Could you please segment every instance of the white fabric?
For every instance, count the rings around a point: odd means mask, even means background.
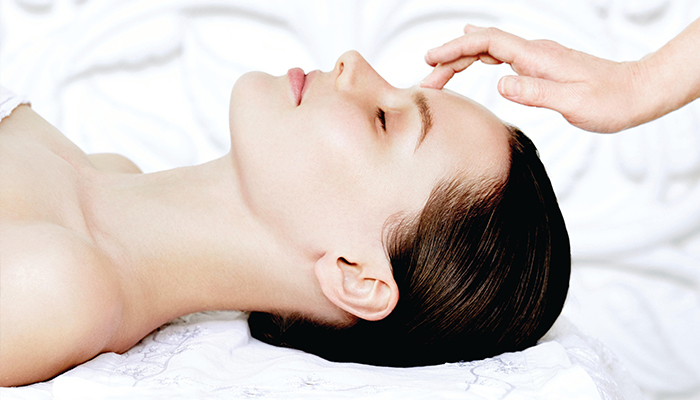
[[[16,94],[3,86],[0,86],[0,120],[1,120],[10,115],[15,108],[22,104],[29,104],[28,100],[23,97]]]
[[[204,162],[228,151],[228,99],[232,85],[242,73],[255,69],[282,76],[290,67],[330,70],[338,56],[348,49],[358,49],[391,84],[404,87],[418,83],[430,70],[422,61],[425,50],[457,37],[465,23],[499,27],[531,39],[546,38],[595,55],[619,61],[638,59],[664,44],[700,15],[698,0],[361,0],[343,3],[331,0],[151,0],[147,1],[103,0],[80,1],[0,0],[0,74],[3,82],[32,100],[32,107],[87,152],[122,152],[146,172]],[[531,373],[543,386],[522,382],[518,373],[495,379],[501,389],[506,381],[518,395],[527,391],[566,390],[542,365],[558,365],[572,388],[595,382],[602,398],[638,399],[635,385],[640,385],[652,399],[700,397],[700,145],[700,102],[693,103],[661,119],[616,135],[595,135],[574,129],[553,111],[521,107],[503,100],[495,91],[498,77],[513,72],[506,66],[475,65],[452,80],[447,86],[484,104],[502,118],[518,126],[536,142],[553,182],[570,231],[574,264],[570,295],[563,314],[584,334],[569,336],[570,327],[517,357],[537,360]],[[341,398],[345,388],[358,396],[425,398],[429,387],[447,391],[468,383],[481,391],[463,390],[453,397],[500,398],[472,382],[473,375],[449,375],[460,366],[441,366],[413,375],[400,369],[393,383],[374,380],[375,369],[342,370],[365,385],[379,385],[381,392],[365,393],[338,377],[338,367],[254,342],[240,347],[225,342],[240,334],[240,319],[178,322],[123,356],[104,355],[46,384],[0,392],[3,396],[31,399],[80,393],[104,393],[105,387],[145,396],[178,380],[192,382],[192,391],[221,387],[220,376],[239,389],[264,384],[262,396],[303,397],[317,389]],[[158,338],[174,339],[179,331],[196,328],[223,334],[184,342],[201,348],[161,359],[157,355],[179,350]],[[288,360],[291,369],[255,364],[258,349],[261,359]],[[152,379],[136,379],[123,371],[149,371],[157,367],[163,370]],[[231,366],[217,358],[228,346],[236,347],[230,356],[243,365]],[[439,371],[455,380],[421,379],[426,371]],[[580,340],[579,346],[565,337],[594,337],[597,341]],[[624,370],[629,370],[634,382],[626,381]]]
[[[619,387],[609,387],[602,398],[586,368],[591,368],[608,381],[613,380],[599,354],[565,325],[541,344],[521,352],[504,354],[486,360],[413,368],[387,368],[348,363],[333,363],[297,350],[275,348],[250,338],[245,314],[235,312],[195,313],[177,320],[159,329],[123,355],[104,354],[63,374],[49,383],[31,386],[37,391],[26,398],[81,399],[127,398],[151,399],[170,398],[198,398],[219,399],[243,398],[284,399],[393,399],[452,398],[475,399],[622,399]],[[3,400],[25,394],[22,389],[0,389]],[[596,360],[590,365],[575,361],[581,359]]]

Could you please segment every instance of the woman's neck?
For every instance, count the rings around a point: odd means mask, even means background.
[[[291,248],[255,218],[244,202],[231,158],[227,156],[199,166],[181,168],[150,174],[113,174],[96,176],[87,190],[85,216],[96,243],[112,261],[119,275],[127,304],[138,305],[141,315],[136,318],[163,323],[175,317],[198,311],[231,309],[253,311],[309,312],[303,307],[316,303],[320,292],[312,272],[312,260],[305,258],[301,251]]]

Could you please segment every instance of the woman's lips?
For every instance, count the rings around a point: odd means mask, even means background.
[[[305,96],[308,89],[315,77],[319,72],[318,70],[315,70],[310,72],[306,75],[304,85],[302,89],[301,96],[302,100]]]
[[[306,76],[304,72],[301,68],[291,68],[287,74],[289,78],[291,90],[292,94],[297,106],[301,103],[303,93],[304,85],[305,87]]]

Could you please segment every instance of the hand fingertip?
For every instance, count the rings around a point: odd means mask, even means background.
[[[435,89],[440,90],[441,88],[437,85],[430,83],[422,83],[421,82],[420,87],[427,89]]]
[[[470,23],[464,26],[463,30],[465,34],[469,33],[474,30],[483,29],[480,27]]]
[[[504,96],[510,98],[514,98],[519,96],[520,90],[520,83],[518,79],[512,76],[505,76],[499,81],[498,88],[499,92]]]
[[[421,87],[426,88],[432,89],[441,90],[449,80],[449,78],[445,79],[445,77],[438,74],[431,74],[422,81],[420,85]]]
[[[419,85],[420,87],[429,88],[431,87],[431,75],[433,74],[430,74],[421,81]]]
[[[425,88],[438,88],[438,86],[436,83],[436,79],[437,79],[434,74],[434,70],[420,82],[419,86]]]
[[[439,46],[434,48],[429,49],[426,53],[426,56],[428,56],[432,55],[438,51],[443,46]]]

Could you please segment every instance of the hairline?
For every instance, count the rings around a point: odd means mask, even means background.
[[[440,180],[434,186],[427,200],[419,210],[409,211],[399,211],[389,216],[385,221],[382,228],[382,244],[386,257],[391,261],[389,253],[389,247],[395,246],[397,242],[410,233],[416,228],[422,213],[437,199],[444,199],[451,187],[459,187],[461,192],[470,191],[469,197],[472,202],[482,200],[503,190],[507,184],[510,177],[510,170],[512,162],[513,144],[516,134],[517,128],[511,124],[503,122],[504,127],[508,130],[508,165],[505,169],[506,176],[489,177],[484,174],[480,174],[476,178],[468,179],[464,177],[460,177],[458,173]],[[390,267],[393,273],[393,266],[390,261]]]

